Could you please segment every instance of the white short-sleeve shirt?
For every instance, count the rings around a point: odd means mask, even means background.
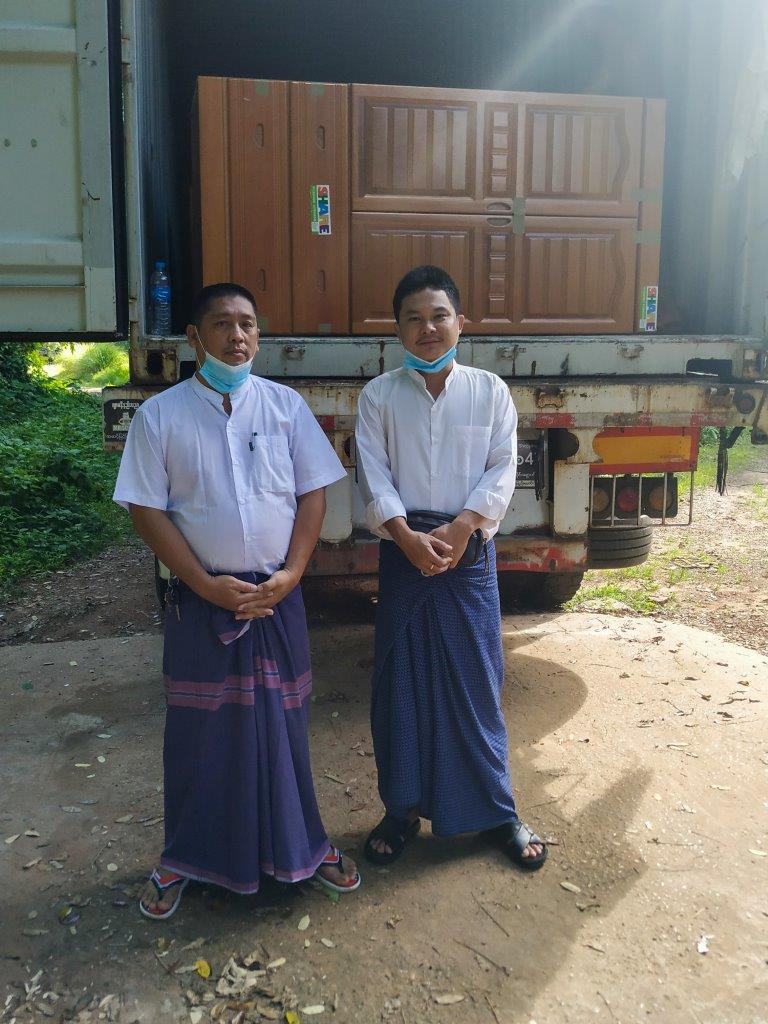
[[[124,507],[135,504],[166,511],[206,570],[214,572],[261,572],[271,574],[284,562],[291,538],[299,496],[345,477],[345,469],[304,400],[289,387],[251,375],[247,382],[230,393],[232,414],[225,413],[222,395],[204,386],[195,376],[151,398],[137,410],[129,430],[113,498]]]

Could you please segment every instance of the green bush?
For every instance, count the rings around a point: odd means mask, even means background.
[[[29,374],[29,364],[30,346],[22,343],[7,341],[0,341],[0,378],[4,381],[23,381],[27,379]]]
[[[111,500],[120,455],[103,451],[99,398],[54,382],[33,381],[7,382],[0,390],[0,523],[0,595],[9,597],[23,577],[42,571],[52,571],[91,555],[130,530],[129,520]]]

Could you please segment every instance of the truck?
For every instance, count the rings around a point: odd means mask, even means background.
[[[765,66],[766,12],[759,0],[710,0],[694,4],[608,5],[599,0],[486,0],[482,3],[326,3],[229,0],[211,6],[167,0],[8,0],[0,13],[0,89],[7,100],[0,150],[0,337],[16,340],[129,340],[130,381],[103,392],[105,446],[120,451],[133,413],[147,397],[195,372],[194,354],[186,342],[184,310],[198,285],[234,278],[257,294],[263,343],[253,371],[292,386],[306,399],[348,471],[330,490],[321,539],[307,571],[320,577],[376,573],[378,541],[368,532],[355,474],[354,422],[357,396],[367,380],[402,362],[387,304],[397,277],[416,262],[440,262],[459,282],[468,318],[458,359],[501,375],[519,412],[518,486],[496,539],[500,585],[525,603],[553,609],[575,594],[587,569],[635,565],[648,557],[655,527],[694,526],[693,483],[702,429],[719,431],[722,487],[727,449],[745,429],[755,444],[768,444],[766,289],[768,282],[768,171],[759,68]],[[174,288],[173,334],[158,338],[149,332],[148,278],[156,260],[166,260]]]

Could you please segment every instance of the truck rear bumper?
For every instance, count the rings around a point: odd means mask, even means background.
[[[496,550],[498,571],[552,572],[578,572],[586,570],[587,560],[586,538],[560,539],[541,534],[519,536],[507,536],[497,535],[494,539]],[[319,543],[307,567],[307,576],[375,575],[378,571],[378,540],[365,531],[356,531],[349,540],[336,544]]]

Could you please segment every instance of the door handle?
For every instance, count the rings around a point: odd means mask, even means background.
[[[493,212],[500,211],[498,212],[513,211],[513,203],[506,201],[487,201],[486,205],[489,212]]]
[[[487,223],[492,226],[499,227],[508,226],[513,223],[513,217],[487,217]]]

